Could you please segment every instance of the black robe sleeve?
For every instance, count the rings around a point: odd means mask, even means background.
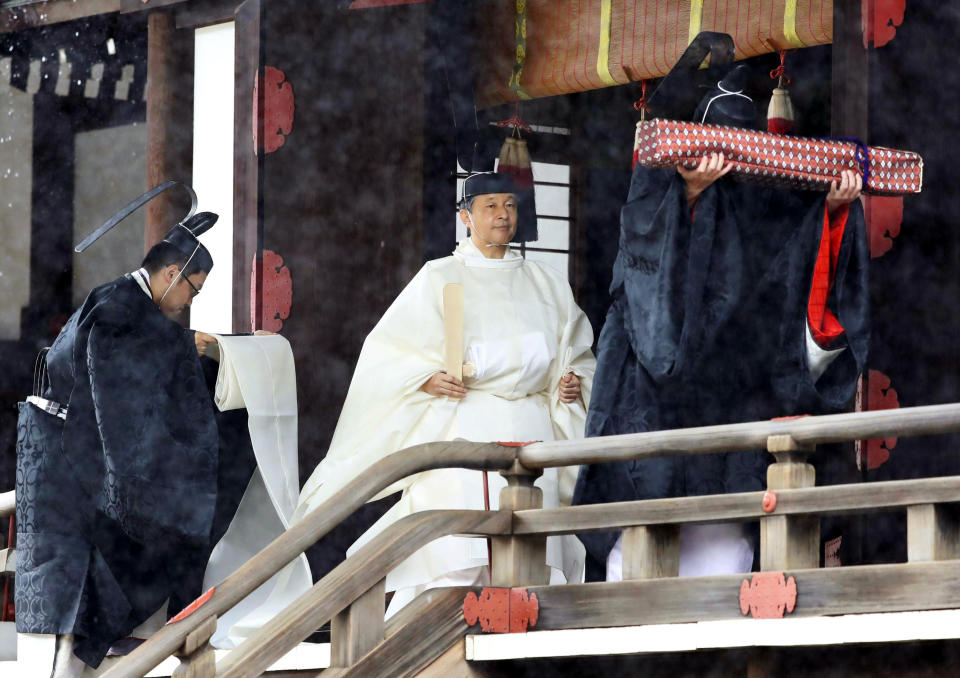
[[[89,308],[81,310],[73,340],[74,380],[64,434],[64,452],[84,486],[106,516],[116,521],[133,540],[142,541],[173,538],[204,542],[209,538],[216,494],[218,435],[212,407],[190,333],[164,317],[136,286],[118,285],[87,302]]]
[[[807,303],[825,216],[825,194],[783,191],[721,179],[701,193],[693,211],[686,203],[684,180],[674,171],[636,167],[627,202],[621,213],[621,235],[611,288],[612,303],[598,342],[598,365],[587,424],[588,437],[746,421],[798,414],[816,414],[840,410],[849,402],[866,359],[869,324],[866,233],[859,201],[850,206],[828,304],[845,328],[845,350],[816,381],[811,377],[806,354]],[[768,454],[750,451],[682,458],[669,458],[582,467],[573,503],[581,504],[762,489]],[[616,535],[581,535],[595,564],[604,562]]]

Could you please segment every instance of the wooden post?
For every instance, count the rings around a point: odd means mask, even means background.
[[[147,169],[146,185],[149,189],[169,179],[190,182],[192,173],[193,43],[191,31],[186,34],[176,31],[174,16],[168,12],[152,12],[147,18],[147,83],[146,90],[147,126]],[[186,212],[185,193],[173,188],[146,204],[145,252],[166,234]]]
[[[182,646],[175,654],[182,663],[173,671],[172,678],[215,678],[216,672],[214,648],[208,643],[217,628],[217,616],[212,616],[187,635]]]
[[[960,558],[960,522],[957,505],[927,504],[907,507],[908,562],[923,562],[941,560],[948,560]]]
[[[492,551],[493,557],[491,582],[493,586],[502,587],[545,585],[550,582],[550,571],[546,563],[546,536],[507,536],[492,538]],[[510,469],[500,473],[507,479],[508,485],[500,491],[499,506],[500,510],[517,510],[543,508],[542,491],[533,484],[542,471],[531,471],[516,461]]]
[[[679,566],[679,532],[675,525],[629,527],[622,531],[622,576],[623,580],[646,579],[678,576]]]
[[[246,0],[236,8],[235,23],[234,168],[234,202],[233,295],[233,332],[249,332],[259,329],[263,314],[262,305],[263,272],[262,263],[264,153],[255,151],[253,140],[254,128],[262,145],[264,137],[265,87],[255,87],[255,83],[262,79],[265,59],[262,20],[265,0]],[[251,290],[251,278],[256,266],[255,286]],[[254,117],[254,93],[258,115]]]
[[[354,664],[385,639],[385,578],[380,581],[355,600],[351,605],[340,612],[331,620],[331,667],[348,667]]]
[[[820,529],[818,516],[779,516],[774,514],[761,519],[761,570],[772,571],[795,569],[816,568],[819,564]],[[768,467],[767,480],[768,491],[775,491],[781,489],[811,487],[815,486],[815,471],[813,465],[806,463],[807,455],[814,451],[814,447],[800,446],[790,435],[775,435],[767,438],[767,448],[777,461]]]

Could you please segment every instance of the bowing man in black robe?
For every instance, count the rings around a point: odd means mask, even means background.
[[[214,261],[196,237],[216,220],[216,215],[203,212],[177,225],[147,254],[140,269],[94,289],[68,321],[46,355],[46,376],[42,393],[20,404],[17,479],[18,558],[15,585],[16,619],[18,633],[58,635],[54,676],[76,676],[88,665],[97,667],[113,642],[125,637],[169,600],[169,610],[178,611],[199,594],[208,553],[224,531],[253,468],[252,452],[237,478],[230,478],[218,464],[222,439],[199,357],[215,337],[183,328],[173,320],[201,289]]]
[[[626,205],[622,208],[620,245],[610,290],[613,300],[598,342],[598,366],[586,426],[587,437],[770,419],[783,416],[834,412],[848,405],[866,357],[869,328],[867,273],[868,253],[858,174],[846,171],[828,194],[774,189],[732,181],[722,155],[714,154],[694,170],[635,168]],[[581,469],[573,502],[579,504],[763,490],[768,455],[760,450],[585,466]],[[751,102],[728,84],[705,97],[694,120],[750,128],[756,115]],[[587,579],[602,580],[618,534],[581,534],[588,551]],[[681,575],[687,545],[681,530]],[[745,535],[748,564],[754,549]],[[688,573],[706,573],[693,564]]]

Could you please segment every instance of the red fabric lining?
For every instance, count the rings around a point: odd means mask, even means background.
[[[839,250],[849,213],[849,205],[845,205],[838,209],[832,220],[825,207],[823,231],[815,264],[808,303],[808,321],[813,338],[821,348],[826,348],[844,336],[844,329],[834,314],[827,306],[827,300],[834,281]]]

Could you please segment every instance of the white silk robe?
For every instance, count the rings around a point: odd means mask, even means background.
[[[582,438],[595,363],[590,322],[576,304],[565,276],[509,251],[502,260],[484,258],[469,239],[462,242],[452,256],[428,262],[395,300],[365,341],[328,454],[304,485],[294,519],[302,517],[382,457],[415,444],[460,438],[476,441],[525,441]],[[482,472],[459,469],[427,471],[394,485],[379,496],[402,490],[402,498],[351,547],[350,553],[392,523],[412,513],[432,509],[483,509]],[[387,590],[417,587],[454,572],[487,565],[486,540],[446,536],[429,544],[398,566],[387,576]],[[464,358],[477,367],[477,378],[464,380],[469,393],[461,400],[430,396],[418,388],[433,374],[443,369],[444,340],[442,290],[447,283],[461,283],[464,291]],[[580,577],[584,558],[582,545],[574,536],[548,538],[547,561],[552,568],[554,583]],[[548,469],[536,483],[543,491],[545,508],[569,503],[577,469]],[[580,377],[583,398],[567,405],[558,399],[558,382],[569,371]],[[504,478],[490,472],[490,505],[495,509]]]

